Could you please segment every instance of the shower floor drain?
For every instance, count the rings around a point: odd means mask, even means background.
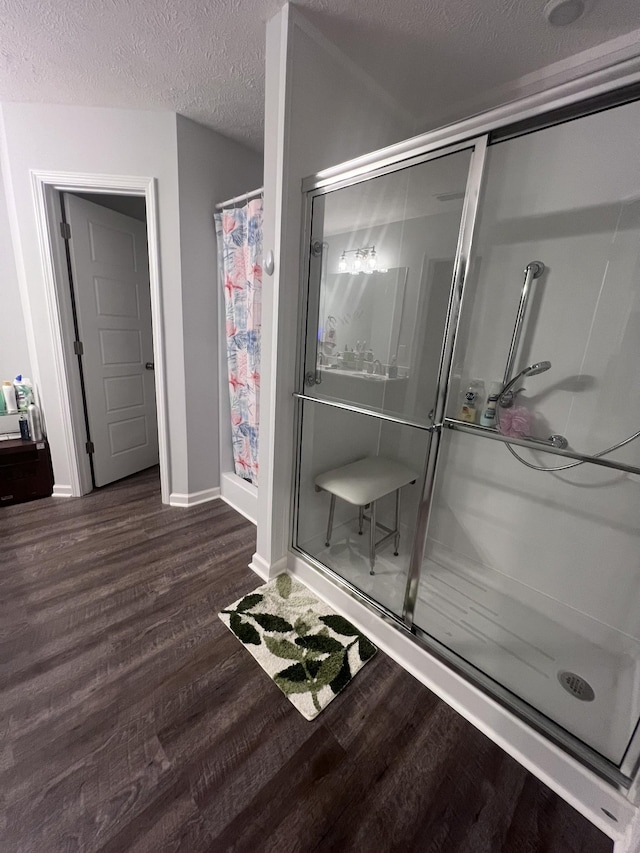
[[[558,679],[563,688],[573,696],[583,701],[593,701],[595,698],[594,690],[588,682],[577,674],[567,671],[560,671],[558,674]]]

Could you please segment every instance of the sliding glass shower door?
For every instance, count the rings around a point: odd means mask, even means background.
[[[640,393],[637,367],[640,355],[640,104],[634,103],[489,146],[471,270],[466,283],[430,511],[427,540],[413,610],[413,629],[453,652],[467,672],[530,717],[557,739],[598,766],[598,755],[630,777],[639,752],[633,738],[640,716]],[[509,387],[487,414],[486,405],[469,419],[464,393],[481,380],[485,390]]]
[[[454,279],[459,284],[464,247],[461,225],[472,218],[473,205],[465,207],[467,188],[471,182],[475,198],[484,145],[469,144],[411,160],[328,192],[320,190],[311,195],[311,234],[305,346],[299,383],[299,415],[301,422],[293,544],[352,588],[367,594],[388,612],[401,617],[428,452],[434,420],[441,355]]]

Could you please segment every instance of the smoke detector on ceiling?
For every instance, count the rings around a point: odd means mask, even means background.
[[[549,23],[555,26],[565,26],[573,23],[581,17],[584,12],[585,8],[583,0],[549,0],[544,7],[544,16]]]

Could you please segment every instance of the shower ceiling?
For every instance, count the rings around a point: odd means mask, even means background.
[[[2,5],[3,26],[0,41],[0,100],[172,110],[258,149],[262,147],[265,24],[282,6],[281,0],[256,0],[252,3],[224,0],[212,3],[201,0],[83,0],[40,0],[37,10],[26,0],[6,0]],[[552,27],[543,16],[543,2],[526,3],[510,0],[394,0],[299,0],[297,4],[318,28],[395,99],[420,131],[514,97],[533,81],[520,79],[531,74],[539,80],[549,75],[534,72],[587,50],[576,64],[582,66],[602,55],[621,57],[637,50],[638,0],[591,0],[579,21],[565,28]],[[570,63],[552,70],[563,74]]]

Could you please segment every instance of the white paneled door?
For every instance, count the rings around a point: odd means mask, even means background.
[[[147,243],[145,223],[72,195],[64,194],[66,216],[72,233],[69,242],[74,294],[79,336],[83,348],[82,362],[88,423],[93,449],[93,463],[95,486],[102,486],[158,463],[158,448]]]

